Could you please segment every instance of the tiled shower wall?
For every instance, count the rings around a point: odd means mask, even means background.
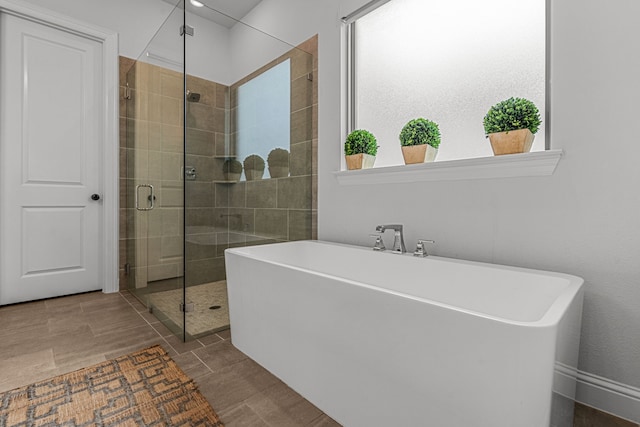
[[[225,210],[228,219],[217,225],[228,226],[230,231],[229,238],[231,246],[277,241],[298,240],[316,238],[316,206],[317,178],[315,165],[317,161],[317,66],[317,36],[316,36],[232,85],[230,89],[231,105],[231,142],[235,139],[234,118],[238,108],[237,101],[237,90],[243,84],[286,60],[290,60],[291,91],[290,110],[291,129],[289,146],[290,158],[288,177],[267,179],[252,181],[242,181],[236,184],[218,184],[218,195],[222,196],[216,201],[218,207]]]
[[[224,248],[280,241],[316,238],[317,219],[317,36],[229,87],[192,76],[187,76],[187,90],[201,94],[199,102],[188,102],[186,114],[187,144],[186,165],[196,167],[196,180],[186,182],[186,222],[187,286],[225,279]],[[121,290],[133,285],[130,275],[135,274],[135,265],[128,276],[125,272],[126,262],[137,258],[140,269],[149,267],[148,280],[181,275],[182,225],[182,191],[181,170],[182,160],[182,78],[180,73],[120,57],[120,282]],[[235,92],[240,85],[286,59],[291,59],[291,102],[290,177],[230,184],[223,183],[222,166],[225,159],[233,155],[234,134]],[[134,208],[135,180],[127,178],[133,176],[134,168],[137,173],[141,171],[158,190],[157,208],[142,222]],[[136,247],[149,247],[148,253],[135,255]],[[130,99],[123,97],[128,82]]]

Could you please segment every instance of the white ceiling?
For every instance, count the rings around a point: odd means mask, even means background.
[[[188,11],[225,27],[230,28],[238,21],[242,20],[242,18],[258,4],[262,1],[260,0],[198,0],[206,6],[202,7],[195,7],[187,0],[185,0],[187,5],[187,11]],[[178,0],[162,0],[175,6]]]

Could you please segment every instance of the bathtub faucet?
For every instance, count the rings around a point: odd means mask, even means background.
[[[379,225],[376,227],[376,231],[382,233],[388,229],[392,229],[395,231],[394,236],[394,241],[392,251],[394,253],[403,254],[401,253],[406,253],[406,249],[403,236],[403,225],[399,224],[394,224],[392,225]]]

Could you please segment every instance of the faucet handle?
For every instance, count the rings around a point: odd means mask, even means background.
[[[416,248],[413,255],[419,257],[424,257],[428,256],[424,243],[435,243],[435,241],[433,240],[423,239],[419,239],[417,243]]]
[[[376,240],[373,249],[375,251],[382,251],[386,250],[386,248],[382,239],[382,235],[378,234],[371,234],[368,236],[375,238]]]

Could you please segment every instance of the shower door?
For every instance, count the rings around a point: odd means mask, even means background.
[[[183,178],[184,148],[183,104],[184,92],[183,48],[180,30],[184,15],[183,9],[176,7],[127,73],[125,94],[126,110],[126,159],[127,167],[126,192],[127,216],[126,221],[128,277],[128,289],[140,299],[155,316],[177,335],[182,337],[184,332],[183,304],[184,290],[184,182]]]

